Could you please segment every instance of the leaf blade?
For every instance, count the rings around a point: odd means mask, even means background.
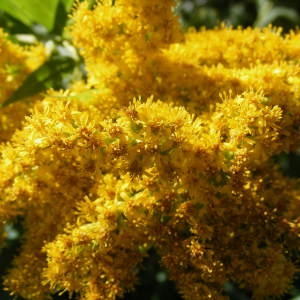
[[[13,103],[29,97],[41,92],[51,87],[55,86],[55,82],[59,82],[64,73],[69,72],[74,68],[75,64],[75,60],[65,57],[67,58],[51,58],[26,78],[21,85],[6,101],[2,103],[1,108]]]
[[[42,24],[44,26],[50,31],[51,31],[54,25],[55,16],[56,10],[59,0],[44,1],[36,0],[0,0],[0,9],[4,11],[10,15],[23,23],[28,26],[31,26],[36,23]]]

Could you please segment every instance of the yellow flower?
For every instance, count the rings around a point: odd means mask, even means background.
[[[5,139],[10,141],[0,144],[0,222],[6,224],[21,216],[24,221],[24,235],[20,252],[5,279],[5,285],[12,293],[28,299],[41,300],[56,292],[78,293],[81,299],[115,299],[132,290],[138,281],[138,271],[150,249],[155,251],[184,299],[225,299],[223,288],[225,282],[233,281],[242,288],[252,291],[253,299],[282,296],[289,289],[297,269],[293,254],[299,250],[299,180],[288,178],[281,173],[274,159],[278,155],[298,149],[300,144],[299,73],[299,31],[283,36],[280,30],[270,27],[263,29],[234,29],[221,26],[213,30],[190,31],[183,35],[172,9],[175,1],[119,0],[113,6],[111,1],[99,1],[91,11],[86,2],[78,3],[72,15],[74,22],[70,27],[74,43],[82,53],[88,73],[87,85],[80,81],[64,92],[51,92],[42,100],[34,104],[31,114],[11,137],[12,131],[19,127],[21,118],[5,119],[12,124]],[[20,64],[22,79],[33,64],[32,57],[22,49],[0,38],[0,49],[12,49],[13,59],[6,52],[4,61]],[[0,74],[3,78],[3,89],[9,94],[20,83],[19,78],[7,74],[8,68],[0,67]],[[25,65],[18,63],[25,57]]]

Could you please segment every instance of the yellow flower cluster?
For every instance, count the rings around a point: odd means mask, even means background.
[[[173,0],[157,1],[153,2],[129,0],[130,1],[118,0],[112,7],[112,1],[99,1],[103,4],[96,6],[93,10],[89,10],[87,2],[80,3],[73,16],[74,24],[71,29],[75,46],[79,48],[85,60],[86,68],[88,72],[88,85],[100,91],[96,101],[106,115],[111,113],[111,107],[117,108],[129,102],[135,96],[147,97],[153,94],[151,86],[156,82],[157,56],[163,48],[167,48],[172,43],[182,40],[179,24],[172,11]]]
[[[52,93],[34,105],[31,115],[9,141],[0,145],[0,220],[3,226],[21,215],[24,229],[21,249],[5,279],[5,285],[11,293],[28,299],[42,300],[57,292],[75,293],[85,300],[116,299],[134,288],[138,281],[138,272],[145,258],[152,249],[159,255],[162,265],[184,299],[227,299],[223,290],[224,283],[231,281],[251,292],[253,300],[281,296],[290,289],[297,267],[296,262],[300,244],[300,199],[299,180],[284,176],[273,158],[277,155],[298,150],[300,143],[300,91],[299,86],[300,32],[293,32],[283,37],[279,29],[234,29],[222,27],[213,30],[189,31],[183,35],[173,11],[174,1],[118,0],[100,1],[91,11],[84,1],[74,10],[71,31],[74,41],[85,59],[88,76],[87,85],[76,84],[64,93]]]
[[[43,63],[46,57],[44,47],[40,44],[30,47],[21,47],[11,42],[0,27],[0,80],[1,84],[0,91],[0,105],[11,96],[14,91],[19,87],[24,79],[32,72]],[[16,129],[21,127],[21,123],[25,114],[28,114],[29,106],[23,102],[19,102],[1,109],[0,120],[0,142],[8,141]]]

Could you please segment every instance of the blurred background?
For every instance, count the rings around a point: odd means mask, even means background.
[[[202,26],[210,28],[214,27],[221,22],[234,27],[239,26],[245,27],[250,26],[263,27],[271,23],[277,26],[282,26],[287,31],[292,28],[294,28],[300,24],[299,14],[300,8],[300,1],[290,0],[281,1],[277,0],[246,0],[242,1],[234,0],[187,0],[179,2],[178,10],[181,16],[183,25],[187,27],[191,25],[198,28]]]
[[[74,0],[0,0],[0,27],[10,34],[10,39],[17,43],[28,44],[38,41],[45,43],[51,53],[48,61],[30,76],[13,96],[14,101],[21,99],[24,93],[28,96],[28,85],[31,84],[31,94],[51,86],[57,88],[65,88],[71,80],[84,78],[85,74],[83,62],[72,46],[68,36],[64,33],[63,29],[67,22],[67,17]],[[300,1],[294,0],[247,0],[243,1],[233,0],[183,0],[178,2],[177,11],[180,17],[183,28],[193,26],[197,28],[205,27],[212,28],[221,23],[235,27],[240,26],[245,27],[249,26],[262,27],[271,24],[282,27],[285,32],[300,25]],[[126,295],[125,300],[174,300],[181,299],[172,283],[168,280],[167,275],[161,267],[156,253],[152,252],[144,262],[140,277],[140,283],[135,291]],[[2,277],[10,266],[12,259],[18,252],[22,230],[22,220],[17,219],[15,223],[6,226],[7,239],[5,247],[0,248],[0,276]],[[299,153],[283,154],[275,158],[287,176],[300,177],[300,158]],[[251,291],[241,291],[232,282],[226,282],[224,286],[225,293],[233,300],[251,300]],[[300,300],[300,280],[295,280],[294,286],[281,300]],[[0,281],[0,300],[21,300],[22,298],[9,296],[4,290]],[[46,70],[48,77],[39,82],[39,74]],[[67,294],[54,295],[54,299],[69,299]],[[63,67],[58,69],[54,67],[59,62]],[[33,81],[39,85],[32,85]],[[90,0],[91,7],[94,1]],[[75,294],[72,299],[77,299]]]

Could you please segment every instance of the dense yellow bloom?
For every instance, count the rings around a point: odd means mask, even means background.
[[[21,47],[9,41],[6,35],[0,27],[0,80],[1,84],[0,91],[0,105],[11,96],[14,91],[18,88],[26,77],[29,74],[42,64],[46,57],[46,54],[44,48],[41,44],[35,46],[24,48],[26,47]],[[29,106],[21,102],[20,102],[1,109],[0,118],[0,142],[9,140],[11,136],[16,129],[21,127],[21,123],[25,114],[28,114]]]
[[[285,188],[287,184],[293,185],[292,192],[297,184],[282,178],[271,166],[268,159],[277,151],[276,144],[280,141],[283,121],[279,108],[266,106],[262,111],[263,96],[251,92],[235,98],[225,98],[218,109],[210,114],[211,120],[227,109],[232,113],[214,122],[215,128],[207,128],[207,120],[195,119],[183,109],[150,100],[144,104],[137,102],[120,114],[116,121],[98,119],[97,111],[92,108],[78,107],[76,103],[65,103],[59,98],[46,99],[38,106],[22,131],[13,137],[12,146],[8,145],[3,148],[1,169],[7,168],[11,171],[1,181],[1,187],[6,193],[1,204],[1,215],[7,219],[20,214],[25,217],[26,239],[20,256],[6,281],[10,288],[24,296],[39,299],[43,298],[40,282],[44,281],[53,290],[81,291],[83,299],[113,299],[124,292],[123,287],[132,288],[136,280],[136,269],[149,248],[154,248],[160,255],[171,276],[187,299],[192,286],[197,299],[201,299],[204,291],[216,296],[217,291],[208,289],[202,282],[213,282],[221,287],[228,276],[235,279],[245,287],[255,289],[262,279],[258,275],[253,278],[252,274],[260,267],[270,283],[280,279],[275,289],[265,283],[268,288],[257,291],[258,299],[265,295],[282,294],[287,288],[295,269],[280,241],[287,232],[283,224],[288,216],[291,223],[294,217],[288,214],[291,202],[294,215],[298,215],[300,207],[297,198]],[[242,109],[243,127],[239,128],[231,114],[242,115],[231,107],[237,104],[250,109]],[[28,282],[28,268],[34,275],[30,277],[32,284],[24,286],[19,283]],[[40,219],[38,232],[31,223]],[[47,245],[41,253],[44,243],[51,240],[58,234],[55,240]],[[272,259],[274,248],[280,259]],[[249,143],[249,134],[255,137]],[[199,271],[203,280],[198,282]]]
[[[100,1],[91,11],[85,2],[79,4],[73,14],[72,35],[85,60],[88,74],[87,84],[77,83],[67,92],[52,92],[33,107],[31,115],[7,143],[1,143],[0,172],[0,221],[5,225],[21,215],[25,230],[21,251],[5,280],[5,285],[12,293],[28,299],[41,300],[56,292],[76,293],[85,300],[115,299],[134,289],[143,260],[153,249],[184,299],[226,299],[222,292],[225,281],[232,281],[253,293],[253,299],[281,296],[289,289],[297,269],[295,253],[299,251],[300,223],[300,201],[299,180],[284,177],[274,159],[276,155],[297,150],[300,144],[299,31],[283,36],[279,29],[233,29],[222,26],[213,30],[190,31],[183,35],[172,11],[173,1],[119,1],[112,5],[112,1]]]
[[[85,59],[86,67],[89,74],[88,81],[89,85],[99,90],[100,107],[110,113],[112,107],[116,108],[121,105],[126,104],[135,96],[149,96],[153,93],[149,89],[156,74],[152,74],[155,70],[155,57],[161,48],[166,48],[171,43],[183,39],[178,22],[172,11],[174,0],[153,2],[145,1],[119,1],[113,6],[111,1],[107,1],[102,5],[97,5],[91,12],[86,2],[79,4],[73,16],[74,24],[71,29],[75,44],[80,50]]]

